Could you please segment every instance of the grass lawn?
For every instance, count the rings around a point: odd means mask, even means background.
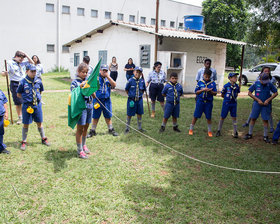
[[[124,126],[113,117],[113,123],[120,136],[114,137],[107,134],[107,130],[103,117],[98,125],[96,137],[88,139],[87,144],[92,153],[87,161],[78,159],[76,155],[75,131],[67,126],[67,101],[68,93],[58,93],[48,92],[43,95],[44,126],[46,134],[52,144],[49,148],[41,145],[38,131],[35,124],[30,125],[28,139],[29,144],[25,153],[19,150],[21,135],[21,126],[11,125],[5,129],[4,141],[12,153],[8,155],[0,155],[0,178],[1,182],[0,201],[0,223],[280,223],[280,175],[272,175],[243,173],[219,169],[191,161],[160,146],[132,131],[129,135],[124,135]],[[280,145],[275,147],[262,141],[262,126],[259,120],[254,130],[254,139],[245,142],[242,138],[233,139],[231,135],[232,130],[230,118],[225,121],[221,138],[208,138],[205,118],[198,121],[193,136],[188,136],[187,132],[195,105],[194,99],[182,99],[179,123],[182,133],[173,132],[170,120],[165,131],[162,135],[158,132],[163,114],[157,105],[156,119],[149,118],[145,104],[146,113],[143,117],[143,128],[147,130],[147,134],[179,151],[199,159],[220,165],[245,169],[280,171]],[[240,98],[238,108],[239,134],[244,135],[248,130],[240,127],[249,114],[252,102],[250,98]],[[68,75],[50,74],[44,77],[45,89],[70,89],[67,81],[60,79]],[[112,100],[114,113],[124,121],[126,118],[126,98],[113,93]],[[213,119],[213,129],[216,130],[222,103],[222,99],[218,98],[214,100]],[[279,118],[280,102],[279,97],[273,103],[275,123]],[[136,126],[135,116],[132,120],[132,126]],[[3,86],[3,77],[0,85]]]

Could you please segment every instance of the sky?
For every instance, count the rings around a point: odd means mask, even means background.
[[[194,5],[198,6],[202,6],[202,4],[203,0],[174,0],[176,1],[185,3]]]

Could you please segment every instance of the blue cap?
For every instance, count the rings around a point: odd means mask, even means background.
[[[228,78],[235,77],[233,76],[238,76],[240,74],[236,73],[229,73]]]
[[[259,78],[262,83],[265,84],[269,83],[270,81],[269,74],[263,73],[261,74],[260,74]]]
[[[109,70],[109,66],[105,64],[101,65],[101,70]]]
[[[142,67],[138,66],[136,66],[134,70],[137,71],[137,70],[143,72],[143,71]]]
[[[36,66],[33,64],[27,64],[26,66],[26,70],[36,71]]]

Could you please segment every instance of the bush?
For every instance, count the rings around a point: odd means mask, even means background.
[[[58,67],[59,66],[56,66],[49,71],[51,72],[68,72],[70,71],[62,66]]]

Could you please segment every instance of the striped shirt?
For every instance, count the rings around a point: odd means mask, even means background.
[[[14,81],[18,82],[22,80],[26,75],[25,73],[26,69],[26,65],[30,63],[29,62],[25,62],[19,63],[13,60],[9,60],[7,63],[7,67],[10,80],[10,81]]]
[[[203,75],[205,70],[205,66],[204,68],[199,69],[196,77],[196,81],[202,81],[203,79]],[[211,81],[216,81],[217,79],[217,73],[215,69],[214,68],[210,68],[210,69],[212,72],[211,77]]]
[[[161,84],[159,83],[164,84],[166,81],[166,75],[164,71],[162,70],[161,69],[159,73],[158,73],[154,70],[149,73],[147,82],[150,83],[150,82],[156,84]]]

